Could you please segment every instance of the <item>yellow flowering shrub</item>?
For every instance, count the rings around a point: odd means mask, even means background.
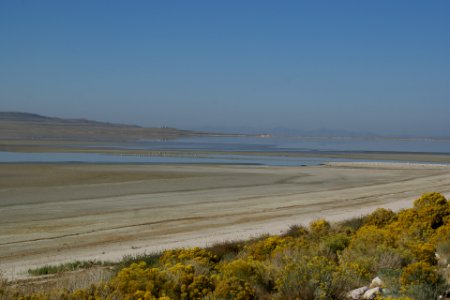
[[[358,263],[359,262],[352,261],[348,262],[340,262],[337,267],[335,275],[335,279],[337,283],[337,285],[342,287],[346,287],[345,292],[366,285],[368,281],[370,281],[372,277],[372,273],[368,270],[367,266],[363,266]]]
[[[165,271],[157,268],[148,268],[144,262],[138,263],[133,263],[130,267],[122,269],[117,275],[116,277],[111,280],[110,285],[114,287],[119,294],[128,296],[133,295],[133,296],[147,293],[147,298],[166,296],[165,291],[174,288],[174,285]]]
[[[426,193],[414,201],[414,208],[417,209],[422,209],[422,208],[431,206],[432,207],[447,206],[448,204],[447,200],[446,199],[443,195],[439,193],[434,192],[432,193]]]
[[[179,263],[171,265],[166,268],[148,268],[145,263],[133,264],[131,266],[120,271],[114,279],[108,284],[116,289],[112,294],[129,299],[156,299],[162,297],[168,297],[172,299],[201,299],[207,296],[213,292],[214,286],[209,276],[202,275],[196,276],[192,265],[186,265]]]
[[[417,243],[413,244],[410,248],[412,253],[414,256],[416,261],[420,261],[425,262],[432,265],[436,264],[436,255],[435,257],[436,248],[433,244],[425,242],[423,243]]]
[[[435,299],[446,289],[446,285],[442,278],[437,271],[437,268],[424,262],[417,262],[405,267],[400,277],[400,282],[402,285],[402,293],[414,299],[424,300]]]
[[[410,285],[419,285],[425,283],[429,283],[433,284],[437,283],[438,279],[438,275],[434,267],[424,262],[419,262],[408,265],[404,268],[402,274],[400,278],[400,282],[403,286]]]
[[[292,246],[295,240],[291,237],[272,236],[258,241],[245,247],[245,252],[254,259],[259,260],[264,260],[269,258],[273,253],[281,252],[284,248]]]
[[[337,266],[333,261],[322,256],[305,256],[299,255],[287,259],[285,265],[281,268],[278,271],[276,282],[276,289],[279,293],[281,299],[328,299],[332,298],[333,291],[335,291],[334,280],[334,274],[337,270]]]
[[[251,300],[256,299],[255,292],[249,283],[244,280],[240,279],[236,277],[228,277],[220,280],[216,283],[216,288],[214,292],[214,296],[218,299],[226,299],[247,300]]]
[[[258,296],[256,290],[263,294],[272,292],[275,280],[272,266],[268,261],[263,262],[258,260],[254,260],[250,255],[249,257],[236,259],[232,261],[219,264],[217,268],[220,274],[219,278],[225,279],[228,278],[236,278],[245,282],[255,291],[255,295]]]
[[[368,215],[364,218],[364,224],[367,225],[373,225],[379,227],[383,227],[391,223],[396,220],[396,214],[391,210],[390,209],[378,208],[372,213]]]
[[[9,290],[0,284],[0,299],[46,300],[61,299],[71,300],[80,299],[169,300],[208,299],[346,299],[347,292],[355,288],[369,285],[374,276],[379,276],[392,294],[387,297],[378,296],[377,299],[420,300],[434,299],[447,288],[444,276],[450,280],[450,275],[438,269],[450,263],[450,210],[448,201],[437,192],[421,195],[414,203],[414,207],[396,213],[385,209],[378,209],[368,216],[350,220],[342,224],[334,225],[322,219],[311,222],[308,230],[300,226],[292,226],[284,236],[268,236],[251,241],[225,243],[209,249],[193,248],[170,250],[153,257],[148,266],[145,262],[135,263],[123,268],[109,282],[92,285],[88,288],[76,291],[58,290],[47,293],[26,294]],[[437,265],[436,251],[440,259]]]
[[[182,263],[193,261],[202,264],[206,265],[217,262],[217,256],[210,252],[204,249],[197,247],[192,248],[188,248],[169,250],[164,251],[159,261],[161,265],[171,264]]]
[[[440,244],[438,243],[444,242],[450,240],[450,222],[447,223],[440,227],[436,230],[435,231],[430,241],[431,242],[435,244]]]
[[[328,222],[324,219],[317,219],[319,220],[312,221],[309,226],[310,230],[313,235],[320,235],[322,236],[328,234],[329,231],[331,227],[330,223]]]
[[[438,193],[431,193],[423,195],[414,202],[414,208],[403,210],[398,213],[398,221],[392,224],[391,228],[399,233],[403,235],[403,239],[411,239],[417,241],[426,241],[432,237],[437,229],[445,224],[445,220],[450,216],[450,207],[445,197]]]

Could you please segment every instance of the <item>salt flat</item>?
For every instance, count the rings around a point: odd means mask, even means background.
[[[414,199],[424,192],[434,191],[450,195],[450,168],[446,166],[411,164],[363,164],[340,163],[333,165],[306,167],[283,167],[220,165],[163,165],[79,164],[0,164],[0,269],[10,278],[24,276],[28,268],[44,265],[84,259],[117,260],[126,254],[156,251],[168,248],[197,245],[201,246],[229,239],[243,239],[263,233],[279,233],[293,224],[306,224],[314,219],[324,217],[330,220],[338,220],[366,213],[378,207],[397,209],[411,206]]]

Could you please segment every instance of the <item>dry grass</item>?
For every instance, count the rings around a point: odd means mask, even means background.
[[[4,276],[0,276],[0,299],[12,299],[16,294],[25,295],[39,294],[41,293],[51,295],[56,294],[61,291],[73,291],[86,288],[93,284],[97,284],[111,279],[115,272],[113,267],[102,267],[96,266],[91,268],[74,271],[66,271],[51,275],[43,276],[39,276],[24,280],[11,281],[7,281]]]
[[[107,266],[111,266],[114,264],[111,262],[89,261],[77,261],[61,264],[55,265],[46,265],[36,268],[28,269],[28,273],[33,276],[49,275],[54,274],[59,274],[65,272],[82,270],[83,269],[89,269],[97,267]]]

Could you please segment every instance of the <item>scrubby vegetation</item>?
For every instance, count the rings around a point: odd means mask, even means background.
[[[332,225],[325,220],[316,220],[307,227],[293,226],[283,236],[266,236],[247,242],[228,242],[205,249],[198,248],[170,250],[157,255],[129,258],[122,263],[115,276],[109,281],[76,291],[59,291],[45,294],[23,295],[14,295],[6,288],[0,289],[0,298],[14,297],[24,299],[305,299],[347,299],[347,292],[353,289],[369,285],[372,279],[377,276],[383,280],[384,293],[376,299],[435,299],[447,289],[448,281],[447,265],[450,261],[450,206],[448,201],[439,193],[428,193],[416,200],[413,207],[396,213],[386,209],[379,209],[367,216]]]
[[[110,266],[115,265],[111,262],[107,262],[91,260],[89,261],[77,261],[56,265],[45,265],[41,267],[29,269],[28,272],[29,274],[34,276],[45,275],[55,274],[65,272],[91,268],[95,266]],[[126,263],[128,259],[124,259],[123,262]]]

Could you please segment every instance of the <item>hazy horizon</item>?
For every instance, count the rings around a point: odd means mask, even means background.
[[[0,37],[3,42],[0,48],[0,111],[17,111],[64,118],[80,118],[145,126],[167,126],[185,129],[216,127],[290,128],[300,130],[314,130],[322,128],[387,135],[450,136],[450,1],[311,2],[290,1],[279,3],[229,1],[225,3],[205,1],[183,2],[150,2],[140,1],[129,3],[90,1],[65,2],[53,1],[2,1],[0,5]]]

